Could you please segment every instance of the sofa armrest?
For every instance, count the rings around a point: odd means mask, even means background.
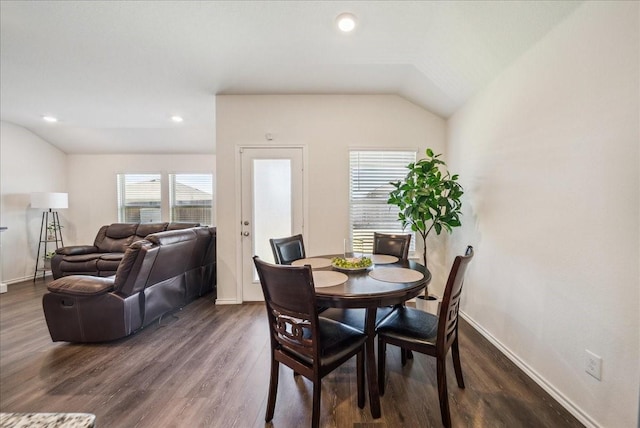
[[[67,255],[78,255],[94,253],[100,252],[96,246],[84,245],[77,246],[68,246],[56,249],[56,254]]]
[[[62,294],[73,296],[94,296],[108,293],[114,289],[114,277],[99,277],[80,275],[71,275],[52,281],[47,287],[48,290],[53,293]]]

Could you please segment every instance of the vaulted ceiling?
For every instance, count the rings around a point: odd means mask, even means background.
[[[2,1],[0,13],[0,119],[27,128],[67,153],[215,153],[215,95],[220,94],[397,94],[441,116],[447,118],[581,4],[572,1],[204,1]],[[351,34],[338,33],[335,23],[336,15],[349,11],[357,17],[357,27]],[[46,123],[41,118],[46,115],[58,117],[58,123]],[[182,124],[170,121],[172,114],[184,117]]]

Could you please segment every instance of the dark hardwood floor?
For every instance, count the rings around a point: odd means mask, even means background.
[[[265,310],[261,304],[215,306],[209,298],[198,299],[175,314],[125,339],[105,344],[54,343],[50,339],[42,311],[41,297],[46,290],[44,281],[9,285],[8,293],[0,295],[0,412],[94,412],[99,427],[265,427],[264,418],[269,376],[269,348]],[[466,389],[457,388],[450,357],[447,368],[452,421],[455,427],[580,427],[580,423],[465,322],[461,321],[461,356]],[[355,358],[323,379],[321,422],[322,427],[441,427],[435,376],[435,359],[418,354],[401,368],[398,348],[389,347],[387,361],[387,389],[382,401],[382,419],[372,420],[368,403],[362,411],[356,405]],[[310,425],[311,383],[300,377],[294,378],[290,369],[282,367],[274,420],[268,427],[301,427]]]

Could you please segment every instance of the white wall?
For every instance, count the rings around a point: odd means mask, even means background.
[[[465,199],[465,222],[461,232],[453,235],[451,250],[471,241],[477,248],[466,282],[462,311],[554,393],[559,395],[588,424],[610,427],[636,427],[638,422],[639,355],[639,156],[639,2],[586,2],[448,121],[448,154],[467,191]],[[601,382],[585,374],[585,348],[604,358]]]
[[[218,183],[225,183],[218,186],[218,301],[232,303],[242,301],[236,292],[238,253],[240,249],[239,228],[240,218],[236,155],[239,146],[248,145],[300,145],[306,148],[308,168],[305,175],[308,179],[306,190],[308,221],[305,230],[305,246],[309,256],[343,251],[343,239],[349,232],[348,175],[348,148],[394,148],[413,149],[423,154],[427,146],[444,151],[445,123],[443,119],[397,96],[384,95],[224,95],[217,97],[217,163]],[[265,133],[272,133],[274,140],[268,143],[265,138]],[[439,248],[432,245],[434,252]]]
[[[30,209],[30,193],[35,192],[66,192],[66,155],[49,143],[24,128],[2,121],[0,125],[0,192],[1,196],[0,225],[8,227],[8,230],[2,233],[2,253],[0,257],[2,265],[2,282],[9,283],[21,281],[33,277],[36,259],[42,215],[42,209]],[[67,210],[59,210],[60,221],[63,226],[67,225],[68,215]]]
[[[120,173],[163,173],[164,186],[168,185],[166,178],[166,173],[210,173],[214,175],[214,189],[215,185],[216,156],[208,154],[194,155],[127,155],[68,155],[68,166],[69,214],[73,220],[64,237],[74,244],[92,244],[98,230],[101,225],[118,222],[118,214],[116,176]],[[164,221],[168,221],[168,211],[163,216]]]

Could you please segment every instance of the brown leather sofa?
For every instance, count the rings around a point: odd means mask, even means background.
[[[130,335],[164,315],[182,307],[194,299],[213,291],[215,300],[216,280],[216,229],[212,227],[197,227],[149,234],[144,240],[139,240],[128,246],[114,276],[106,277],[79,275],[64,276],[51,282],[47,287],[49,292],[43,296],[43,308],[52,341],[85,342],[101,342],[113,340]]]
[[[170,223],[165,222],[161,223],[117,223],[101,226],[92,245],[83,245],[62,247],[56,250],[56,254],[52,257],[51,264],[52,275],[54,279],[69,275],[111,276],[115,274],[125,252],[128,246],[134,242],[143,239],[150,234],[164,231],[181,229],[200,226],[200,223],[180,223],[176,222]]]

